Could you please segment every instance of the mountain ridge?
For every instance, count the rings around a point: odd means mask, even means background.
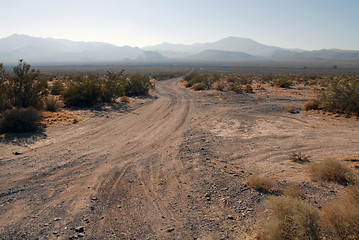
[[[65,39],[45,38],[34,37],[21,34],[13,34],[8,37],[0,39],[0,63],[15,63],[20,59],[25,59],[29,62],[38,64],[42,63],[51,64],[71,64],[94,63],[117,63],[125,61],[139,61],[143,62],[160,61],[215,61],[226,62],[263,60],[270,61],[293,59],[304,61],[309,59],[352,60],[359,61],[359,51],[355,50],[327,49],[323,49],[310,51],[299,49],[287,49],[279,47],[265,45],[249,38],[229,37],[213,42],[188,44],[174,44],[165,42],[160,44],[141,48],[128,46],[117,46],[109,43],[97,42],[73,41]]]

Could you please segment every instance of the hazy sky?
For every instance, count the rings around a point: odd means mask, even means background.
[[[111,43],[117,45],[143,46],[157,44],[165,42],[190,44],[198,42],[212,42],[231,36],[250,38],[264,44],[290,48],[314,49],[331,48],[352,49],[359,50],[359,0],[147,0],[11,0],[0,0],[0,39],[15,33],[41,37],[63,38],[78,41],[98,41]]]

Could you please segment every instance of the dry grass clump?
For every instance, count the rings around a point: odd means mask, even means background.
[[[294,106],[288,106],[285,108],[285,112],[287,112],[293,114],[297,113],[297,112]]]
[[[359,239],[359,185],[348,187],[342,195],[337,199],[324,205],[320,214],[321,218],[321,223],[323,228],[327,235],[336,237],[332,239]]]
[[[207,89],[207,85],[205,83],[199,82],[201,83],[197,83],[192,86],[193,90],[198,91]]]
[[[55,112],[59,110],[64,107],[64,104],[60,101],[59,97],[51,95],[49,97],[48,95],[46,99],[45,100],[44,109],[48,111]]]
[[[304,164],[305,163],[309,163],[310,161],[310,157],[301,153],[292,153],[289,157],[289,158],[292,162]]]
[[[294,184],[290,184],[286,186],[283,190],[283,195],[286,196],[297,198],[301,198],[303,197],[303,193],[299,187],[298,185]]]
[[[310,100],[306,103],[304,104],[303,109],[304,111],[315,110],[321,109],[320,108],[320,102],[316,99],[312,99]]]
[[[127,96],[123,96],[120,98],[120,102],[123,103],[129,103],[130,101],[128,97]]]
[[[355,176],[353,170],[348,167],[341,162],[337,160],[331,159],[327,159],[322,162],[323,163],[313,164],[309,166],[309,174],[312,180],[315,181],[329,181],[336,182],[340,184],[347,185],[355,182]]]
[[[250,175],[247,179],[247,183],[253,188],[259,191],[267,193],[271,191],[274,185],[274,183],[273,179],[256,175]]]
[[[262,238],[271,240],[286,239],[319,239],[318,215],[317,210],[306,202],[302,200],[295,198],[287,196],[281,196],[277,197],[271,197],[268,202],[269,208],[269,218],[265,227],[266,227],[264,232]]]

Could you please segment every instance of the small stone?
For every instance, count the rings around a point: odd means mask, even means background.
[[[92,211],[96,209],[94,208],[96,207],[92,206],[90,208]]]
[[[58,235],[58,232],[56,231],[53,232],[54,235]]]
[[[99,199],[96,197],[91,197],[91,200],[96,201]]]
[[[13,152],[14,155],[21,155],[23,153],[17,152]]]
[[[211,194],[210,193],[206,193],[205,196],[206,197],[211,197]]]
[[[80,238],[82,238],[86,236],[82,233],[79,233],[77,236]]]
[[[121,208],[122,206],[121,205],[117,205],[117,208]]]
[[[175,230],[175,228],[173,227],[171,228],[170,228],[165,231],[170,232],[171,232]]]
[[[233,220],[235,218],[231,215],[229,215],[228,214],[227,219]]]
[[[84,232],[84,226],[80,226],[75,228],[75,232],[81,233]]]
[[[54,218],[53,221],[57,221],[61,220],[61,218]]]
[[[44,226],[49,226],[49,223],[45,223]]]

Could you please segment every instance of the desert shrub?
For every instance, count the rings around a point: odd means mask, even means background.
[[[150,77],[148,75],[138,74],[133,74],[128,80],[127,78],[126,84],[124,88],[125,95],[128,96],[144,96],[149,95],[149,91],[154,88],[154,87],[150,81]]]
[[[14,74],[9,77],[9,87],[10,93],[9,95],[13,106],[18,108],[39,107],[42,103],[43,98],[47,93],[47,81],[40,74],[39,70],[31,69],[31,65],[24,62],[21,59],[20,62],[17,66],[13,68]]]
[[[318,214],[316,209],[304,201],[299,199],[287,196],[280,196],[278,197],[271,197],[268,202],[269,208],[269,218],[265,227],[265,239],[277,240],[284,239],[319,239]]]
[[[64,104],[60,101],[59,97],[51,95],[49,96],[47,96],[44,103],[44,109],[48,111],[56,112],[57,111],[63,107],[64,107]]]
[[[120,98],[120,102],[123,103],[129,103],[130,101],[128,97],[127,96],[123,96]]]
[[[307,111],[312,110],[316,110],[320,109],[320,101],[316,99],[312,99],[310,100],[306,103],[305,104],[303,107],[303,110]]]
[[[188,88],[192,87],[192,84],[189,82],[185,81],[185,82],[184,86]]]
[[[249,93],[253,93],[253,89],[251,85],[246,85],[245,89],[244,87],[244,92]]]
[[[118,98],[119,97],[124,95],[125,93],[125,87],[126,79],[124,75],[124,70],[122,70],[119,74],[115,73],[107,72],[106,78],[101,81],[102,85],[101,86],[101,100],[104,102],[112,102]]]
[[[355,185],[346,188],[344,194],[341,194],[339,198],[324,205],[321,211],[321,220],[322,226],[326,233],[330,236],[335,237],[334,239],[358,239],[359,235],[359,185]]]
[[[80,76],[73,76],[71,80],[68,81],[65,89],[62,93],[62,97],[66,106],[90,106],[94,105],[98,102],[101,95],[101,86],[98,78],[92,75],[88,77]]]
[[[193,80],[191,79],[198,75],[198,73],[192,73],[187,75],[183,78],[184,80],[189,82],[191,80]]]
[[[0,131],[3,132],[9,132],[14,133],[34,131],[38,129],[39,127],[39,122],[40,122],[42,118],[40,113],[35,108],[29,107],[31,108],[24,108],[7,110],[3,115],[0,121]]]
[[[348,167],[341,162],[337,160],[331,159],[327,159],[322,162],[323,163],[311,164],[309,167],[309,174],[312,180],[317,181],[330,181],[345,185],[356,182],[355,181],[355,176],[353,171]]]
[[[298,186],[299,185],[294,184],[290,184],[286,186],[283,190],[283,195],[286,196],[297,198],[301,198],[303,196],[303,192],[301,190]]]
[[[207,85],[205,83],[199,82],[201,83],[197,83],[192,86],[195,91],[203,90],[207,89]]]
[[[281,79],[273,81],[273,85],[276,86],[280,87],[281,88],[290,88],[292,86],[293,82],[287,79]]]
[[[3,64],[0,64],[0,111],[4,110],[10,107],[9,94],[9,90],[8,86],[5,82],[7,81],[7,75],[4,69],[3,68]]]
[[[243,93],[243,89],[242,89],[241,85],[239,85],[232,83],[233,84],[229,84],[229,89],[234,92],[239,94],[242,93]]]
[[[263,192],[267,193],[271,191],[274,185],[274,183],[273,179],[256,175],[250,175],[247,179],[247,181],[248,185],[257,190]]]
[[[289,157],[289,159],[293,162],[304,164],[305,163],[309,163],[310,161],[310,157],[301,153],[292,153]]]
[[[349,81],[337,81],[329,85],[329,87],[319,96],[319,100],[321,105],[325,111],[345,113],[352,113],[359,116],[359,79]]]
[[[273,75],[271,74],[266,74],[262,76],[261,77],[260,79],[262,83],[270,82],[273,81]]]
[[[55,82],[54,80],[52,87],[51,85],[50,91],[52,95],[60,95],[63,90],[64,90],[64,86],[62,82],[58,80],[56,80]]]
[[[225,82],[223,81],[216,81],[214,85],[214,89],[218,91],[224,91],[224,90],[226,86]]]
[[[252,80],[248,77],[242,76],[241,77],[237,79],[237,83],[243,85],[248,85],[252,84]]]

